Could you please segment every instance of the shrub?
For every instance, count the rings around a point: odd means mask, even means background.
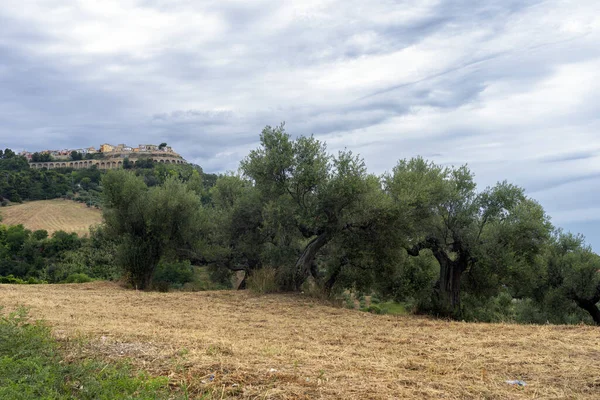
[[[0,276],[0,284],[40,284],[47,283],[46,281],[32,277],[27,278],[27,280],[22,279],[18,277],[14,277],[11,273],[11,275],[5,276]]]
[[[375,314],[380,314],[384,313],[382,309],[377,305],[371,305],[365,310],[368,312]]]
[[[496,296],[487,298],[475,296],[465,293],[462,300],[462,318],[467,321],[484,322],[501,322],[514,321],[515,319],[513,303],[510,294],[506,292],[502,292]]]
[[[23,284],[27,283],[23,280],[15,277],[11,274],[12,275],[4,276],[0,276],[0,283],[5,284]]]
[[[182,288],[186,283],[194,281],[194,271],[189,261],[180,262],[160,263],[154,273],[154,288],[160,291],[168,291],[169,288]]]
[[[349,293],[344,292],[342,295],[342,298],[344,302],[345,307],[349,309],[354,309],[355,307],[355,303],[353,298],[351,294]]]
[[[359,305],[360,309],[366,309],[366,300],[364,296],[360,296],[359,299]]]
[[[89,276],[84,273],[73,273],[68,276],[63,282],[64,283],[85,283],[90,282],[93,280]]]
[[[272,293],[277,291],[278,289],[277,273],[275,269],[270,267],[265,267],[261,269],[254,270],[247,280],[247,287],[252,291],[258,293]]]

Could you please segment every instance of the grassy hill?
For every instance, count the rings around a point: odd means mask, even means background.
[[[100,210],[93,208],[88,208],[86,205],[72,201],[59,199],[49,200],[33,201],[0,208],[0,215],[2,215],[2,223],[8,225],[22,224],[27,228],[31,230],[45,229],[50,233],[59,230],[76,233],[80,236],[87,234],[90,226],[101,222],[102,215]]]
[[[30,307],[32,317],[45,319],[53,326],[54,334],[66,343],[71,343],[70,338],[83,338],[84,353],[107,360],[130,359],[134,367],[144,369],[157,376],[170,376],[175,388],[186,387],[192,398],[215,399],[230,398],[291,399],[383,399],[394,398],[417,399],[514,399],[559,398],[600,399],[600,379],[597,374],[600,351],[598,328],[589,326],[538,326],[450,322],[412,316],[374,315],[357,311],[332,307],[309,298],[295,295],[275,295],[259,296],[237,291],[160,293],[126,290],[113,283],[97,282],[80,285],[0,285],[2,304],[13,310],[19,303]],[[512,386],[505,382],[514,379],[526,380],[527,387]]]

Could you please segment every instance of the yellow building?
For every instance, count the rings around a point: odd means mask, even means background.
[[[100,152],[104,153],[111,152],[114,150],[114,146],[113,146],[109,144],[102,144],[100,147]]]

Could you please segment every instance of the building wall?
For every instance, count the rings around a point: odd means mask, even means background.
[[[102,144],[100,147],[100,152],[109,152],[113,151],[114,147],[112,145],[108,144]]]
[[[72,168],[76,169],[89,168],[96,164],[98,169],[111,169],[122,168],[123,164],[123,158],[110,158],[112,159],[100,160],[63,161],[58,160],[51,162],[29,162],[30,168],[42,169],[43,168],[49,169],[62,168]],[[155,156],[149,157],[149,158],[158,163],[173,164],[187,164],[187,162],[180,158]],[[130,163],[135,164],[137,159],[130,159]]]

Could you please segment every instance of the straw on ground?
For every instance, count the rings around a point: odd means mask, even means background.
[[[13,308],[20,304],[30,307],[32,316],[48,320],[59,338],[82,337],[86,339],[83,354],[112,358],[130,357],[135,365],[157,375],[166,375],[186,386],[191,394],[209,393],[218,398],[312,399],[317,398],[358,399],[463,399],[467,398],[508,399],[561,398],[600,399],[600,330],[589,326],[532,326],[501,324],[479,324],[434,320],[421,317],[375,315],[330,306],[299,295],[277,295],[255,296],[246,292],[155,293],[126,290],[113,283],[96,282],[82,285],[0,285],[0,304]],[[512,379],[527,381],[527,387],[510,386],[505,381]]]

